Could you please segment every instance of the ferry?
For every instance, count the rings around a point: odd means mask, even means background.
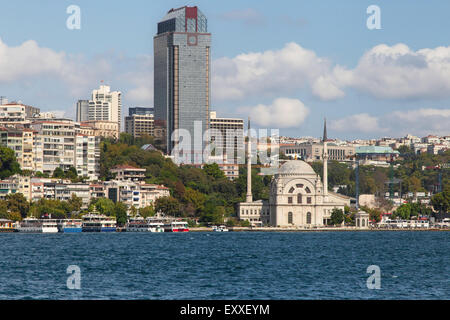
[[[82,232],[116,232],[116,222],[115,218],[104,216],[106,215],[88,214],[83,216],[82,223]]]
[[[0,219],[0,233],[9,232],[15,232],[16,230],[14,226],[13,221],[5,219]]]
[[[129,232],[164,232],[163,223],[159,221],[150,219],[151,218],[145,219],[141,217],[137,217],[135,218],[130,218],[126,226],[126,231]]]
[[[229,231],[226,227],[225,225],[222,225],[218,226],[213,226],[212,228],[214,232],[227,232]]]
[[[53,219],[43,219],[39,220],[35,218],[25,218],[20,224],[18,230],[19,232],[30,233],[58,233],[57,220]]]
[[[174,221],[164,224],[164,232],[189,232],[189,230],[188,223],[185,221]]]
[[[60,220],[58,223],[58,231],[62,233],[77,233],[82,232],[82,220],[80,219],[63,219],[65,220]]]

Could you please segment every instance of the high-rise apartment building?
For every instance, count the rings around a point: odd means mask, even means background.
[[[216,112],[210,112],[210,134],[211,142],[214,143],[215,149],[214,156],[223,156],[223,163],[234,164],[244,163],[245,154],[244,149],[244,120],[237,118],[218,118]]]
[[[93,90],[91,100],[89,100],[88,118],[89,119],[85,121],[101,120],[108,121],[112,121],[118,123],[119,131],[120,131],[122,103],[121,98],[121,92],[117,91],[110,91],[110,87],[102,84],[98,90]],[[82,118],[85,116],[81,113],[80,117]],[[80,109],[82,105],[81,103]]]
[[[150,107],[131,107],[133,108],[129,108],[129,116],[138,115],[145,115],[154,114],[154,108]]]
[[[209,126],[210,86],[210,57],[211,35],[208,31],[206,16],[196,7],[186,7],[171,9],[167,14],[158,24],[157,34],[154,38],[154,89],[155,125],[162,128],[155,128],[155,132],[165,132],[165,143],[167,147],[167,152],[171,153],[174,147],[171,134],[178,129],[185,129],[190,135],[190,150],[184,150],[184,163],[203,163],[202,155],[203,147],[203,135]],[[195,121],[201,130],[194,130]],[[179,140],[176,135],[174,140]]]
[[[81,122],[88,121],[89,119],[89,100],[78,100],[76,110],[76,120],[77,122]]]

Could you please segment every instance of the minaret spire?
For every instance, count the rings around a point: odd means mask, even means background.
[[[327,139],[326,119],[325,117],[324,121],[324,125],[323,142],[323,187],[324,189],[323,194],[325,198],[325,200],[327,200],[328,194],[328,175],[327,164],[328,158],[327,143],[328,137]]]
[[[246,202],[249,203],[253,202],[252,193],[252,187],[251,166],[251,138],[250,127],[251,129],[250,122],[250,116],[248,119],[248,130],[247,135],[248,139],[247,148],[247,187]]]

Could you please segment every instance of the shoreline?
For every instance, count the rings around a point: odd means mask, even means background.
[[[370,228],[366,229],[352,228],[320,228],[314,229],[292,228],[263,227],[229,227],[229,232],[331,232],[380,232],[385,231],[400,232],[398,231],[427,232],[450,231],[449,227],[446,229],[434,228],[418,229],[406,228],[390,229]],[[190,228],[190,232],[213,232],[212,228],[206,227],[193,227],[195,228]]]

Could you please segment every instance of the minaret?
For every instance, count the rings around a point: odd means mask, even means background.
[[[248,136],[247,151],[247,189],[246,202],[249,203],[253,202],[252,195],[252,189],[251,168],[251,144],[250,123],[250,116],[248,119],[248,131],[247,138]]]
[[[328,179],[327,172],[328,174],[327,165],[328,158],[327,141],[327,135],[326,122],[326,118],[324,121],[323,146],[323,187],[324,189],[323,194],[325,199],[327,199],[328,193]]]

